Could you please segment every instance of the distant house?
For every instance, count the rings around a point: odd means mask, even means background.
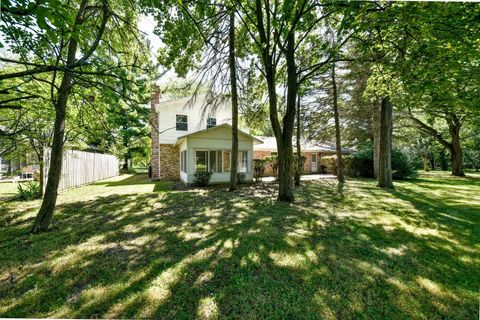
[[[197,171],[208,171],[212,172],[211,182],[215,183],[228,182],[230,175],[231,149],[231,107],[226,101],[212,110],[206,109],[208,94],[200,94],[195,99],[188,97],[161,102],[159,89],[157,87],[152,94],[151,107],[151,122],[152,126],[151,137],[152,148],[151,163],[151,175],[152,179],[173,180],[179,180],[186,184],[191,184]],[[239,137],[238,171],[244,173],[247,181],[253,180],[253,159],[274,155],[277,151],[275,138],[269,137],[255,137],[249,134],[248,128],[239,128]],[[302,153],[306,154],[305,173],[319,172],[319,157],[336,153],[332,145],[310,142],[302,142]],[[348,153],[351,151],[345,148],[344,153]]]
[[[20,178],[23,179],[32,179],[34,178],[34,174],[36,169],[35,166],[25,166],[27,167],[23,167],[21,170]]]
[[[0,158],[0,176],[3,176],[1,175],[9,173],[10,161],[6,160],[2,158]]]
[[[308,140],[301,140],[301,153],[305,156],[304,173],[317,173],[321,172],[320,159],[325,156],[336,155],[336,149],[334,145],[326,143],[322,143]],[[263,159],[269,156],[277,155],[277,146],[275,137],[256,137],[264,143],[258,144],[254,146],[254,159]],[[351,154],[354,150],[347,148],[342,148],[342,154]],[[296,150],[296,139],[293,138],[294,153]],[[267,175],[271,173],[268,171]]]

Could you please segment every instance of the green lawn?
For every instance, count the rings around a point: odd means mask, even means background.
[[[480,176],[471,174],[465,179],[448,177],[445,173],[432,173],[411,181],[397,182],[395,191],[389,192],[376,188],[373,180],[349,180],[343,189],[338,189],[335,181],[329,180],[307,183],[296,191],[297,202],[292,205],[275,202],[275,184],[245,186],[233,195],[221,187],[174,191],[168,183],[147,183],[142,175],[126,175],[103,182],[62,193],[51,231],[37,236],[28,233],[40,202],[6,202],[0,191],[0,317],[126,318],[139,317],[170,319],[184,318],[325,319],[478,319],[480,272]]]
[[[16,183],[6,182],[2,182],[4,183],[0,183],[0,200],[4,199],[4,197],[8,197],[15,196],[17,189],[18,184]]]

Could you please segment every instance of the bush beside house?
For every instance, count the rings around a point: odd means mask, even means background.
[[[212,172],[206,171],[196,171],[194,175],[194,186],[199,187],[205,187],[209,185],[212,174]]]
[[[355,177],[357,176],[370,178],[374,178],[373,169],[373,150],[370,148],[365,148],[351,155],[341,157],[344,161],[345,173],[349,176]],[[416,176],[416,172],[417,166],[402,150],[394,148],[392,151],[392,173],[393,179],[400,180]],[[322,173],[336,174],[337,170],[337,158],[334,154],[333,156],[325,156],[320,159],[320,169]]]
[[[267,159],[253,159],[253,163],[254,177],[256,181],[257,182],[258,182],[265,176],[265,172],[267,163]]]

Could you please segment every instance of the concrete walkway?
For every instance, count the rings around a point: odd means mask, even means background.
[[[323,180],[321,179],[336,179],[336,175],[332,174],[310,174],[308,175],[302,175],[301,178],[302,181]],[[275,178],[273,177],[266,177],[262,178],[263,183],[264,182],[270,182],[275,180]]]

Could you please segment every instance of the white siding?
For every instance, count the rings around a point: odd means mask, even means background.
[[[198,150],[231,150],[231,140],[221,139],[223,135],[219,135],[219,139],[191,138],[186,138],[188,147],[187,152],[187,169],[188,173],[186,181],[189,184],[193,183],[195,170],[195,152]],[[250,182],[253,178],[253,164],[252,160],[253,158],[253,144],[252,140],[247,141],[243,140],[239,140],[239,151],[247,151],[248,155],[248,171],[246,174],[246,180]],[[230,176],[230,172],[224,172],[220,173],[213,173],[211,179],[211,183],[216,183],[229,182]],[[185,178],[181,180],[185,183]]]
[[[157,105],[157,110],[159,117],[158,127],[159,133],[159,144],[174,144],[179,136],[183,136],[206,128],[207,118],[209,117],[216,118],[216,124],[219,125],[225,123],[231,124],[231,109],[228,103],[226,103],[218,108],[215,113],[211,112],[207,112],[202,118],[203,106],[205,98],[205,94],[197,96],[196,100],[192,103],[188,104],[189,97],[175,100],[164,102]],[[176,114],[181,115],[187,115],[188,127],[188,131],[176,131]]]
[[[186,150],[187,152],[187,159],[186,157],[187,164],[186,162],[187,168],[187,172],[188,170],[188,160],[189,156],[188,155],[187,144],[187,140],[185,139],[180,143],[179,147],[179,151],[181,154],[181,152]],[[188,175],[180,170],[180,180],[184,183],[188,183]],[[181,155],[179,155],[179,159],[181,159]]]

